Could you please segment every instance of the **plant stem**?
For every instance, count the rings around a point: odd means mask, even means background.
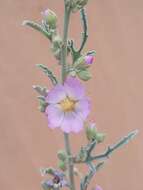
[[[75,190],[74,174],[73,168],[74,170],[74,165],[71,152],[70,144],[69,139],[69,135],[66,133],[64,133],[65,148],[68,155],[68,172],[69,178],[70,188],[71,190]]]
[[[86,163],[91,162],[95,160],[97,161],[98,160],[110,158],[108,157],[115,151],[123,146],[127,144],[137,135],[138,131],[139,130],[135,130],[135,131],[130,132],[127,136],[123,137],[119,142],[111,146],[109,146],[105,152],[99,155],[93,156],[90,155],[90,154],[92,150],[92,146],[90,147],[91,149],[88,149],[87,152],[88,157],[87,158],[85,161],[76,161],[76,157],[73,158],[75,164],[76,163]],[[94,146],[93,147],[94,149]]]
[[[66,76],[67,70],[67,60],[66,62],[67,54],[67,43],[68,33],[68,29],[70,17],[71,10],[65,6],[64,19],[64,24],[63,39],[62,50],[61,54],[62,66],[62,82],[64,82]]]
[[[80,54],[82,50],[83,49],[88,37],[88,33],[87,20],[86,15],[84,7],[83,10],[82,8],[80,12],[81,14],[81,19],[83,23],[83,34],[82,32],[83,37],[82,41],[81,46],[78,51]]]
[[[70,8],[66,7],[66,6],[65,4],[64,19],[64,24],[63,39],[62,50],[61,54],[62,66],[62,74],[61,72],[62,78],[62,82],[63,84],[66,77],[67,71],[67,59],[66,61],[67,55],[67,48],[68,28],[69,24],[70,16],[71,11]],[[64,139],[65,147],[68,157],[68,172],[70,187],[71,190],[75,190],[74,175],[73,168],[74,170],[72,156],[71,151],[69,139],[69,135],[66,133],[64,133]]]

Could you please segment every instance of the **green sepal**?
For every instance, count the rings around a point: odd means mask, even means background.
[[[87,81],[90,79],[91,79],[92,76],[91,76],[90,72],[86,69],[87,70],[82,70],[78,72],[77,73],[78,77],[82,80]]]

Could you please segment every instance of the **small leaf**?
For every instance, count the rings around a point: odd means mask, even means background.
[[[33,89],[37,92],[42,96],[46,97],[47,95],[47,88],[46,87],[42,87],[38,85],[33,85]]]
[[[50,79],[54,86],[55,85],[58,83],[58,82],[56,78],[52,72],[45,66],[41,64],[37,64],[37,68],[38,66]]]
[[[39,108],[40,112],[45,112],[46,108],[47,108],[48,104],[45,100],[45,97],[43,96],[38,96],[39,102]]]
[[[51,39],[51,33],[45,30],[45,29],[42,25],[37,23],[33,21],[28,20],[24,20],[22,24],[22,25],[26,26],[24,25],[29,26],[34,29],[40,32],[46,36],[50,41]]]

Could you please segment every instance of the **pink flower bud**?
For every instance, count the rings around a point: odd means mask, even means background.
[[[86,64],[90,64],[89,65],[93,63],[94,57],[93,55],[87,55],[86,54],[85,59]]]

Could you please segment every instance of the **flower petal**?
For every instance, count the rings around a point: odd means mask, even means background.
[[[87,98],[85,99],[79,100],[75,105],[75,112],[80,115],[83,120],[85,120],[89,114],[90,112],[90,104],[88,99]]]
[[[57,105],[52,105],[52,104],[48,106],[47,105],[46,112],[46,117],[47,115],[49,125],[47,125],[51,128],[59,127],[64,117],[64,113],[60,108],[60,106],[56,104]]]
[[[64,118],[63,122],[62,120],[61,129],[66,133],[74,132],[77,133],[83,128],[83,122],[80,117],[77,117],[76,113],[72,112],[66,112]]]
[[[65,90],[68,96],[73,99],[76,100],[81,99],[85,96],[85,92],[84,88],[79,81],[80,80],[75,79],[77,78],[72,77],[68,77],[65,82],[64,84]]]
[[[48,93],[47,98],[46,96],[46,101],[47,103],[51,103],[55,104],[66,98],[66,95],[65,90],[63,85],[59,84],[57,85],[49,92]]]

